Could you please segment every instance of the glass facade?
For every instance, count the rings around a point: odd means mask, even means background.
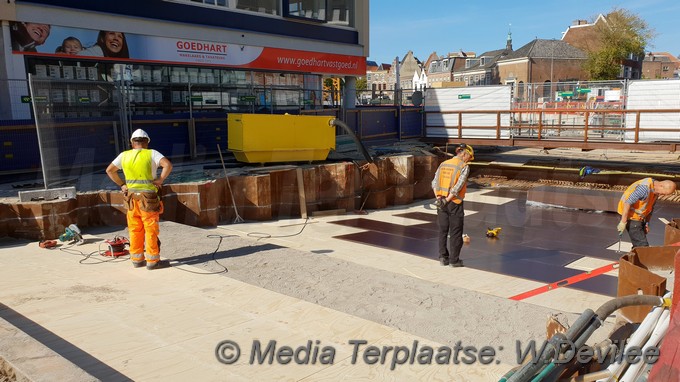
[[[198,3],[209,6],[222,7],[246,11],[277,15],[281,15],[285,17],[305,19],[306,20],[343,26],[354,27],[353,18],[355,9],[353,0],[247,0],[172,0],[175,1],[193,3]]]
[[[55,118],[82,118],[107,116],[105,110],[114,110],[120,103],[119,95],[123,93],[125,104],[131,115],[155,115],[204,111],[230,112],[280,113],[289,112],[296,113],[304,109],[316,108],[315,96],[320,90],[321,76],[296,73],[269,72],[212,67],[206,67],[82,61],[31,57],[27,59],[27,70],[37,79],[49,79],[53,85],[48,93],[35,95],[57,106],[68,106],[72,114],[56,115]],[[104,82],[114,86],[101,86]]]

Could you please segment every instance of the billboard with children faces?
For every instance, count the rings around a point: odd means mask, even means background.
[[[194,64],[212,65],[258,69],[329,74],[365,75],[365,57],[262,47],[185,39],[129,34],[120,31],[92,30],[28,22],[11,22],[10,26],[12,49],[15,54],[50,56],[69,55],[87,57],[98,57],[104,60]]]

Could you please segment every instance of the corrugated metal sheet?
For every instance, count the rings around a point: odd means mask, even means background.
[[[459,122],[459,116],[456,111],[507,111],[511,110],[512,90],[511,86],[485,86],[483,87],[469,87],[428,89],[425,94],[424,110],[426,113],[427,137],[445,137],[458,138],[456,129]],[[462,125],[472,127],[497,127],[497,113],[465,113],[462,118]],[[463,132],[463,138],[496,138],[496,129],[471,129],[465,128]],[[502,113],[501,118],[501,126],[510,127],[510,117],[509,113]],[[509,134],[507,129],[502,133],[501,138],[508,138]]]
[[[676,109],[680,109],[680,80],[643,80],[633,81],[629,84],[626,109],[633,110]],[[661,113],[640,113],[640,126],[639,141],[680,141],[680,113]],[[625,140],[632,143],[635,138],[636,114],[629,112],[626,116],[626,124]],[[650,129],[675,129],[675,131],[650,131]]]

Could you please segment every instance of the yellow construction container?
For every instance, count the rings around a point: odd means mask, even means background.
[[[334,117],[324,116],[277,115],[261,114],[230,114],[228,116],[228,147],[234,154],[239,162],[254,163],[284,162],[325,160],[331,149],[335,149],[335,126],[330,124]]]

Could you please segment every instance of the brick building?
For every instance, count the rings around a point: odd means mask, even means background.
[[[562,41],[563,41],[587,53],[596,51],[600,49],[602,45],[598,28],[606,28],[607,22],[606,16],[600,14],[594,22],[588,22],[584,20],[576,20],[563,34]],[[643,57],[638,57],[632,54],[621,61],[620,79],[641,79],[642,63]]]
[[[561,40],[554,40],[536,39],[501,58],[496,63],[501,84],[514,84],[521,94],[525,84],[538,83],[548,84],[557,82],[587,80],[587,74],[582,68],[587,56],[583,51]],[[550,87],[544,87],[546,94],[541,96],[550,97]]]
[[[649,52],[645,57],[642,66],[642,79],[667,79],[678,78],[680,70],[680,59],[667,52]]]

